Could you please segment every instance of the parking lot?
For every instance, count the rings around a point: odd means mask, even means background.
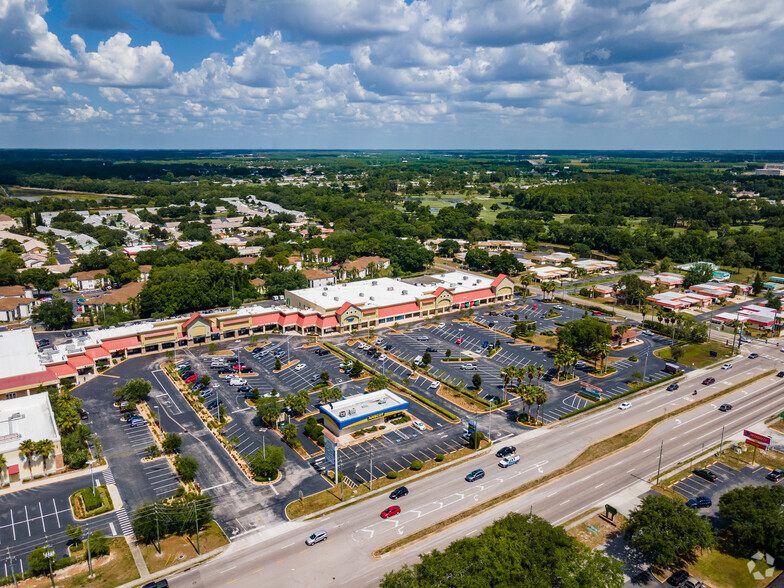
[[[74,492],[91,486],[90,473],[77,478],[37,487],[25,489],[2,496],[2,506],[0,506],[0,548],[5,558],[9,553],[14,560],[15,570],[18,574],[21,568],[27,569],[26,557],[33,550],[48,543],[53,547],[59,557],[67,556],[67,547],[69,539],[64,533],[68,525],[80,524],[85,534],[100,530],[107,536],[132,534],[130,522],[124,509],[77,522],[73,517],[68,497]],[[110,470],[94,473],[95,485],[114,482]],[[10,575],[10,568],[6,559],[5,575]]]
[[[714,517],[718,515],[718,501],[721,496],[732,489],[748,486],[757,486],[777,484],[765,478],[772,470],[761,466],[745,466],[740,471],[719,462],[717,462],[705,467],[716,475],[718,479],[714,482],[705,479],[693,473],[672,485],[671,489],[688,499],[704,496],[709,498],[712,502],[712,506],[707,508],[701,508],[700,512]],[[783,480],[778,482],[780,484],[784,483]]]

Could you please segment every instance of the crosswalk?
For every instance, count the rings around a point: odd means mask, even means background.
[[[114,477],[110,469],[107,468],[103,473],[104,480],[106,485],[116,485],[116,482]]]
[[[118,509],[116,513],[122,534],[127,537],[133,537],[134,533],[130,519],[124,507]]]

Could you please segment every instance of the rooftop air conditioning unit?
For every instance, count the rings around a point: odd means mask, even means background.
[[[374,280],[372,282],[373,287],[374,286],[378,285],[378,282]]]
[[[339,299],[339,297],[337,296],[335,296],[333,297],[334,301],[338,301]]]
[[[378,400],[378,404],[381,405],[382,405],[386,404],[387,400],[387,398],[386,397],[382,397]]]
[[[408,291],[406,290],[402,290],[402,294],[405,295],[409,294],[408,293]]]
[[[350,415],[352,415],[356,414],[356,408],[352,408],[348,411]]]
[[[370,296],[369,298],[371,301],[375,300],[375,297],[374,296]]]
[[[325,291],[329,290],[328,289],[328,287],[324,286],[323,289]]]
[[[328,295],[327,292],[322,292],[322,296],[326,297]]]
[[[368,404],[365,403],[360,406],[364,409],[368,407]],[[357,409],[351,409],[355,411]]]
[[[387,286],[387,291],[394,291],[394,287],[390,286],[388,288]]]
[[[364,292],[360,292],[359,295],[360,297],[364,297],[365,296]]]

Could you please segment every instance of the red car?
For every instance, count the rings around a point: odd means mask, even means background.
[[[195,374],[194,374],[185,379],[185,383],[190,383],[195,381],[199,379],[199,376]]]
[[[460,345],[463,341],[463,338],[461,337],[456,340],[456,344]]]
[[[592,314],[594,316],[602,316],[604,313],[600,311],[593,311]]]
[[[381,518],[386,519],[390,517],[398,514],[401,512],[401,508],[398,506],[391,506],[381,512]]]
[[[532,307],[532,310],[536,310],[538,307],[537,303],[536,305],[535,303]]]
[[[246,365],[243,363],[239,364],[237,364],[230,366],[235,370],[240,370],[246,368]]]

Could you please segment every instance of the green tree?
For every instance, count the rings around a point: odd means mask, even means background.
[[[684,287],[688,288],[693,285],[709,282],[713,279],[713,269],[709,264],[705,263],[695,264],[693,268],[687,271],[684,277]]]
[[[291,393],[286,396],[283,401],[284,405],[292,411],[301,414],[305,412],[309,400],[308,391],[304,390],[299,392],[296,394]]]
[[[32,463],[33,458],[36,453],[36,444],[32,440],[28,439],[21,442],[17,450],[26,457],[30,471],[30,478],[34,477],[33,476]]]
[[[65,532],[66,536],[72,540],[74,545],[78,545],[81,543],[83,534],[82,527],[78,525],[72,525],[68,524]]]
[[[44,575],[48,575],[50,567],[50,563],[48,558],[43,555],[52,548],[46,547],[39,547],[32,551],[27,557],[28,563],[28,567],[31,573],[36,576]],[[52,561],[53,566],[54,568],[54,561]]]
[[[425,351],[422,356],[422,362],[426,365],[430,365],[432,362],[432,357],[430,353],[430,352]]]
[[[210,385],[211,381],[211,377],[207,374],[203,374],[200,378],[200,380],[199,380],[202,385],[206,387]]]
[[[722,495],[719,500],[719,513],[729,526],[732,539],[741,547],[750,553],[760,549],[778,559],[784,557],[784,506],[784,486],[775,484],[766,486],[748,486],[741,488],[735,488]]]
[[[100,530],[93,532],[90,536],[90,545],[91,557],[99,557],[109,555],[110,551],[110,545],[109,541]]]
[[[760,272],[756,272],[754,280],[752,284],[752,294],[755,296],[759,296],[764,289],[764,280]]]
[[[481,388],[482,380],[481,376],[479,373],[475,373],[472,378],[472,382],[473,386],[477,391]]]
[[[320,373],[319,377],[321,381],[321,383],[326,384],[328,384],[330,380],[330,375],[328,371],[324,371]]]
[[[189,482],[194,480],[199,469],[198,461],[194,458],[189,456],[177,455],[174,460],[175,469],[179,477],[185,482]]]
[[[274,369],[276,371],[277,371],[281,370],[282,366],[281,362],[279,358],[276,358]]]
[[[560,527],[556,527],[536,516],[511,513],[484,529],[479,536],[463,538],[453,542],[443,551],[434,550],[420,556],[420,562],[386,574],[381,582],[381,588],[428,588],[434,586],[499,586],[535,588],[566,587],[621,588],[624,583],[622,563],[598,550],[591,550],[570,536]]]
[[[115,389],[113,392],[114,397],[123,398],[127,401],[137,403],[147,399],[151,391],[152,386],[150,382],[142,378],[135,378],[130,380],[120,387]]]
[[[43,461],[44,470],[46,470],[46,463],[49,457],[53,454],[55,449],[54,444],[51,440],[45,439],[46,440],[41,440],[35,443],[35,453],[41,457]]]
[[[641,504],[631,512],[624,529],[624,535],[629,544],[640,551],[649,562],[659,567],[670,567],[683,560],[692,562],[698,550],[712,547],[714,540],[713,531],[709,521],[699,516],[695,510],[688,507],[684,503],[664,496],[652,494],[644,497]]]
[[[30,268],[21,272],[20,277],[20,281],[25,284],[32,284],[39,292],[43,290],[47,291],[56,288],[59,284],[59,279],[57,275],[50,273],[46,268]]]
[[[182,444],[182,439],[177,433],[171,432],[165,435],[161,445],[164,453],[170,454],[178,451]]]
[[[258,417],[264,421],[268,426],[274,428],[282,412],[279,400],[275,398],[260,398],[257,403],[256,408]]]
[[[375,391],[383,389],[389,387],[389,380],[386,376],[380,375],[374,375],[369,379],[367,386],[368,391]]]
[[[74,323],[73,308],[71,303],[62,298],[57,298],[49,302],[42,303],[34,309],[32,315],[34,320],[43,323],[49,330],[59,330],[71,328]]]
[[[268,444],[264,450],[260,448],[253,454],[245,456],[249,466],[255,475],[257,480],[273,480],[277,477],[279,468],[285,460],[283,449],[280,447]]]
[[[573,349],[578,349],[584,352],[588,351],[594,343],[609,343],[611,336],[611,327],[607,322],[591,316],[587,316],[576,320],[570,321],[558,330],[559,348],[566,345]]]

